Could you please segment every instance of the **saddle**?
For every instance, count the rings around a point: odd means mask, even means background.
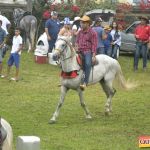
[[[76,78],[78,75],[78,70],[74,70],[70,72],[66,72],[62,71],[61,73],[61,77],[69,79]]]
[[[29,15],[33,15],[30,13],[32,12],[26,11],[24,12],[22,17]]]
[[[19,26],[20,22],[22,18],[28,15],[31,15],[31,12],[27,11],[23,12],[25,13],[19,14],[21,15],[17,17],[16,25]]]
[[[79,53],[76,57],[76,59],[80,67],[82,68],[83,64],[82,60],[83,62],[82,55]],[[98,64],[97,59],[96,61],[96,56],[94,60],[92,60],[92,66],[94,66]]]

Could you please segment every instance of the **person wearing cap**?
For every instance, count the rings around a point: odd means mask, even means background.
[[[90,27],[91,23],[91,19],[87,16],[84,16],[80,19],[81,29],[77,35],[76,44],[76,50],[77,48],[80,54],[81,52],[83,64],[83,69],[85,77],[84,77],[82,82],[80,86],[81,89],[84,90],[88,83],[90,73],[92,66],[92,62],[95,61],[95,58],[97,46],[98,41],[97,39],[97,35],[95,31]]]
[[[45,26],[45,32],[46,32],[49,45],[49,51],[48,51],[49,53],[53,51],[52,50],[55,46],[56,39],[57,39],[60,28],[60,24],[58,20],[58,13],[54,11],[52,11],[51,14],[51,18],[46,21]]]
[[[71,29],[71,25],[69,17],[65,17],[64,20],[64,25],[60,30],[59,34],[57,35],[62,36],[66,36],[71,38],[72,34]]]
[[[104,53],[103,54],[110,56],[111,56],[112,52],[112,44],[113,40],[111,34],[110,35],[111,29],[112,28],[108,25],[106,25],[104,26],[105,36],[103,40],[104,48]]]
[[[0,77],[3,77],[2,73],[1,75],[2,71],[2,59],[3,53],[3,49],[2,49],[5,43],[6,37],[6,33],[4,29],[2,29],[2,20],[0,20]]]
[[[75,46],[76,37],[77,35],[81,29],[80,22],[80,17],[78,16],[76,17],[75,17],[73,22],[72,29],[72,45]]]
[[[148,25],[149,21],[147,17],[143,16],[139,17],[139,18],[141,22],[135,29],[134,36],[135,34],[136,44],[136,50],[134,54],[134,71],[138,70],[138,65],[140,54],[142,54],[143,62],[143,70],[146,70],[147,64],[147,53],[148,49],[147,45],[150,40],[150,27]]]
[[[98,41],[97,50],[97,54],[103,54],[104,52],[104,46],[103,41],[105,34],[103,27],[101,26],[102,20],[100,17],[98,18],[96,18],[93,28],[97,34]]]

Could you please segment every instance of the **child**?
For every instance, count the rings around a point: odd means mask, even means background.
[[[12,44],[12,48],[10,56],[8,60],[8,62],[7,75],[5,76],[8,76],[10,72],[10,70],[13,64],[14,63],[16,67],[16,73],[14,78],[11,78],[11,80],[16,81],[18,81],[19,77],[18,79],[19,74],[19,70],[20,58],[22,47],[22,42],[23,44],[22,40],[23,41],[21,36],[20,35],[20,29],[18,28],[15,29],[15,34],[13,38]]]
[[[111,29],[110,26],[106,25],[104,28],[105,33],[105,37],[103,41],[104,47],[104,54],[109,55],[107,56],[111,56],[112,50],[112,40],[113,42],[112,37],[110,33]]]

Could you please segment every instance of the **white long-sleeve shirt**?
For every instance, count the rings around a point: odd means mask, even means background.
[[[120,46],[121,46],[121,32],[119,30],[118,33],[119,37],[115,39],[115,36],[116,30],[112,29],[110,33],[114,42],[114,44],[116,44]]]

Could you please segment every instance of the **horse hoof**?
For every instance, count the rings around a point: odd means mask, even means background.
[[[49,122],[49,124],[55,124],[56,122],[56,120],[52,120],[52,118]]]
[[[86,119],[92,119],[92,118],[89,114],[88,116],[87,114]]]

